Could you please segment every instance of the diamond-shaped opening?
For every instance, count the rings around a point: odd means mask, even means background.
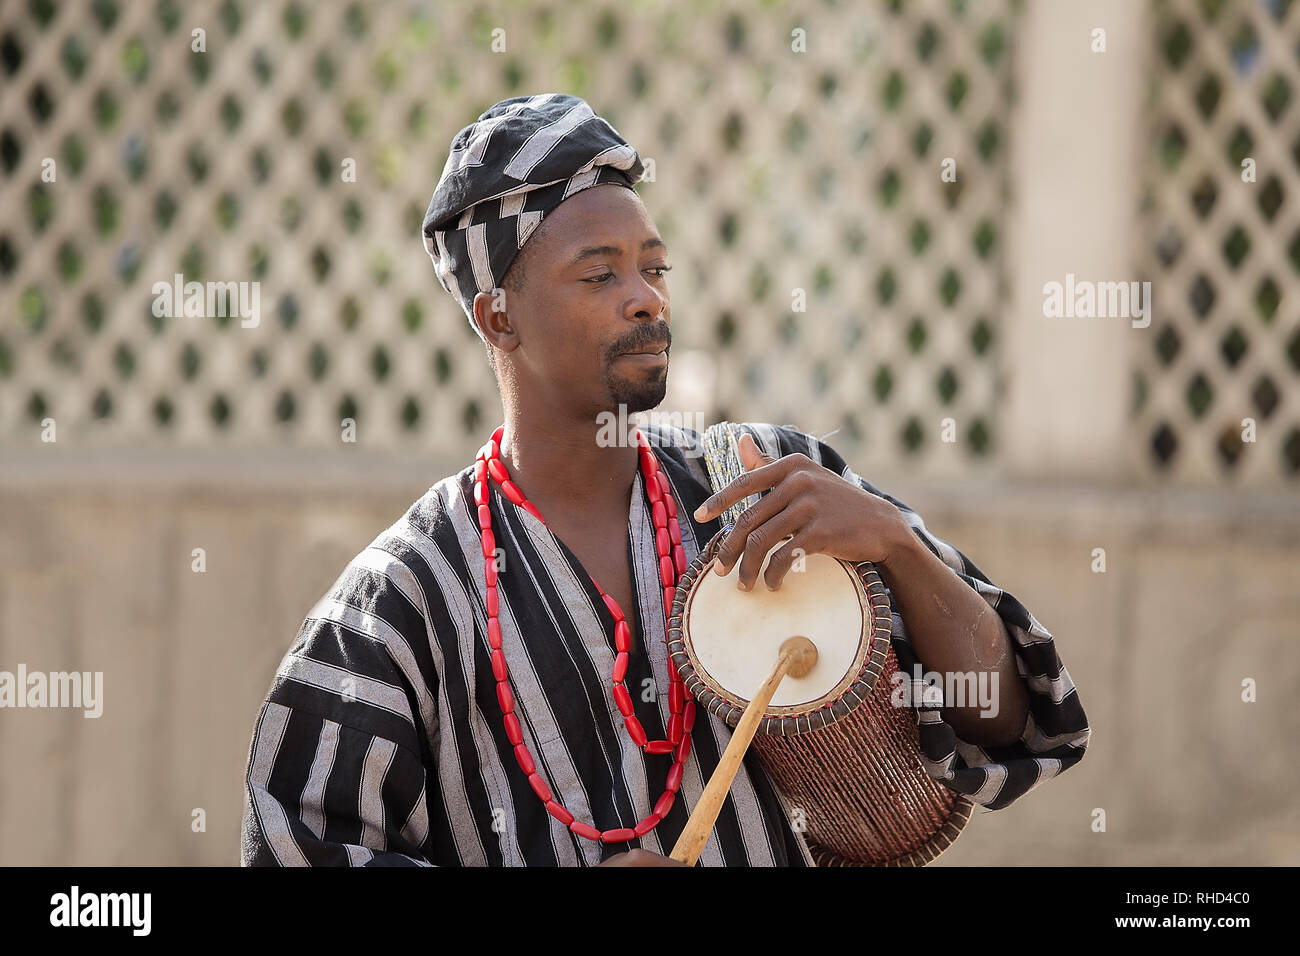
[[[228,401],[223,394],[218,393],[213,398],[209,406],[209,415],[214,424],[224,429],[229,422],[232,410]]]
[[[933,139],[933,129],[928,122],[922,121],[914,131],[911,143],[917,158],[925,158]]]
[[[1272,415],[1280,402],[1280,393],[1270,377],[1265,373],[1259,377],[1251,391],[1251,397],[1261,418],[1266,419]]]
[[[878,368],[872,383],[874,394],[879,402],[886,402],[892,390],[893,384],[893,377],[888,365],[881,364]]]
[[[292,422],[296,414],[296,404],[292,393],[287,390],[282,390],[277,398],[274,410],[275,420],[282,423]]]
[[[1275,176],[1271,176],[1264,184],[1257,197],[1257,205],[1266,220],[1271,221],[1284,201],[1285,195],[1279,179]]]
[[[153,418],[156,424],[164,428],[170,425],[174,416],[174,408],[173,404],[169,398],[165,396],[157,396],[154,401],[151,408]]]
[[[1199,218],[1203,219],[1208,215],[1216,201],[1218,193],[1218,188],[1213,178],[1206,174],[1200,177],[1190,194],[1191,203]]]
[[[922,219],[917,219],[913,223],[909,232],[909,243],[914,255],[921,255],[928,246],[930,238],[930,230],[926,221]]]
[[[1249,342],[1238,326],[1234,325],[1220,341],[1220,350],[1226,364],[1231,368],[1235,368],[1249,348]]]
[[[1261,93],[1261,103],[1271,120],[1276,122],[1289,106],[1291,95],[1290,85],[1281,73],[1274,73],[1266,83]]]
[[[1179,20],[1168,29],[1163,38],[1161,46],[1162,52],[1169,66],[1176,70],[1182,66],[1191,50],[1192,44],[1192,34],[1185,22]]]
[[[905,92],[905,84],[902,73],[897,70],[891,70],[886,79],[882,92],[883,102],[888,111],[895,111],[901,103]]]
[[[400,413],[400,419],[402,427],[409,431],[415,429],[419,422],[420,416],[420,407],[418,401],[414,396],[408,395],[403,403]]]
[[[964,72],[958,70],[951,74],[945,86],[945,93],[950,111],[958,111],[969,90],[969,83]]]
[[[1222,91],[1222,85],[1217,75],[1212,72],[1207,72],[1198,86],[1195,95],[1195,101],[1202,118],[1208,121],[1212,118],[1220,100]]]
[[[42,392],[38,390],[33,390],[29,395],[27,406],[27,411],[30,419],[39,422],[45,417],[49,409],[49,406]]]
[[[330,360],[329,352],[321,342],[315,341],[308,352],[307,360],[308,374],[313,381],[320,381],[328,371]]]
[[[1300,375],[1300,329],[1297,329],[1292,335],[1288,341],[1286,348],[1286,353],[1293,369]]]
[[[927,331],[924,322],[918,317],[913,317],[906,331],[906,339],[909,350],[914,354],[919,353],[924,346],[927,338]]]
[[[983,356],[993,341],[993,332],[991,327],[984,317],[980,317],[976,321],[971,331],[970,338],[971,345],[976,355]]]
[[[0,135],[0,163],[6,176],[11,175],[21,159],[22,147],[19,141],[10,129],[5,129]]]
[[[1292,428],[1288,433],[1281,450],[1282,464],[1285,472],[1289,475],[1300,473],[1300,429]]]
[[[1244,125],[1238,124],[1234,129],[1227,143],[1227,155],[1234,168],[1239,169],[1244,159],[1250,156],[1254,146],[1254,141],[1249,131]]]
[[[985,218],[978,223],[972,236],[972,244],[976,253],[980,259],[986,259],[996,244],[997,238],[997,229],[992,220]]]
[[[968,431],[968,441],[970,449],[975,456],[985,456],[992,450],[992,438],[990,430],[982,418],[976,418]]]
[[[1266,325],[1270,325],[1273,321],[1281,300],[1281,291],[1271,277],[1266,276],[1257,286],[1254,299],[1257,316]]]
[[[892,301],[897,290],[897,283],[891,268],[885,267],[879,274],[876,284],[876,291],[879,302],[883,305],[888,305]]]
[[[338,418],[342,421],[344,419],[350,419],[359,422],[360,420],[359,406],[352,395],[345,393],[340,402],[337,411]]]
[[[959,381],[952,367],[946,365],[936,380],[936,391],[942,404],[950,404],[959,389]]]
[[[979,39],[980,56],[988,66],[993,67],[999,58],[1005,46],[1005,32],[1001,23],[992,22],[982,32]]]
[[[1168,268],[1174,264],[1181,253],[1183,246],[1183,242],[1176,229],[1171,225],[1158,241],[1156,245],[1156,254],[1162,266]]]
[[[923,432],[919,422],[916,417],[912,416],[906,422],[900,433],[901,444],[908,453],[915,453],[921,446],[923,439]]]
[[[1187,150],[1187,139],[1180,126],[1175,122],[1171,122],[1164,130],[1158,139],[1158,150],[1161,161],[1167,170],[1174,170],[1182,160]]]
[[[1300,229],[1292,236],[1292,240],[1288,247],[1288,257],[1293,269],[1297,275],[1300,275]]]
[[[1131,414],[1136,415],[1144,408],[1148,397],[1149,387],[1145,375],[1135,369],[1131,381]]]
[[[91,403],[91,412],[94,418],[102,420],[111,417],[113,410],[113,405],[111,397],[107,390],[101,387],[96,393]]]
[[[1216,299],[1216,295],[1213,285],[1204,273],[1199,273],[1194,281],[1189,291],[1189,303],[1198,318],[1203,320],[1212,308]]]
[[[1230,43],[1230,51],[1235,69],[1242,75],[1247,75],[1252,71],[1258,56],[1260,43],[1258,35],[1249,20],[1242,20],[1238,26]]]
[[[3,70],[6,77],[11,77],[20,68],[23,58],[23,49],[14,31],[7,31],[0,40],[0,66]]]
[[[1214,394],[1210,381],[1198,370],[1189,382],[1185,394],[1186,402],[1192,416],[1197,419],[1201,418],[1212,403]]]
[[[931,21],[926,21],[918,32],[916,40],[916,49],[918,57],[924,62],[928,62],[938,45],[942,36]]]
[[[466,433],[472,435],[478,434],[483,415],[476,399],[469,399],[465,404],[462,410],[462,421]]]
[[[885,208],[891,208],[898,197],[901,185],[897,171],[888,166],[882,174],[878,182],[877,190],[882,204]]]
[[[1225,259],[1235,271],[1248,254],[1251,247],[1250,237],[1240,226],[1234,226],[1223,242],[1222,251]]]
[[[1228,469],[1234,468],[1240,459],[1245,447],[1239,428],[1230,423],[1220,430],[1215,446],[1218,457],[1222,465]]]
[[[983,123],[976,131],[975,140],[977,150],[982,160],[987,163],[993,159],[997,152],[1001,142],[1000,126],[995,120],[990,118]]]
[[[1157,355],[1163,365],[1168,367],[1174,360],[1181,349],[1181,339],[1174,326],[1166,324],[1155,338],[1154,347]]]
[[[959,274],[953,268],[946,268],[940,280],[937,290],[944,305],[950,308],[960,295],[962,285]]]
[[[1158,466],[1167,466],[1172,460],[1178,449],[1178,440],[1176,435],[1167,423],[1161,423],[1152,434],[1151,443],[1151,450]]]

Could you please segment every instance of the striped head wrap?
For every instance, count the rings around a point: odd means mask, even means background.
[[[473,318],[473,302],[477,293],[498,289],[517,254],[545,216],[567,198],[582,190],[605,182],[631,187],[642,178],[645,169],[636,151],[582,99],[561,92],[506,99],[493,106],[454,136],[450,153],[423,220],[423,240],[441,285],[460,302],[473,330],[482,337]]]

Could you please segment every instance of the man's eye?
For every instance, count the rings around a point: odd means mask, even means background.
[[[612,273],[606,273],[599,276],[584,279],[581,281],[595,283],[603,283],[606,279],[614,277]]]

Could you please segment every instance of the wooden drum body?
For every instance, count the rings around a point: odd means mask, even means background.
[[[802,569],[788,572],[779,591],[767,591],[761,575],[749,593],[736,588],[738,564],[722,577],[713,568],[720,534],[696,557],[677,585],[669,629],[669,656],[698,705],[735,727],[749,699],[771,669],[783,640],[801,634],[818,646],[818,662],[804,678],[785,677],[768,706],[752,744],[769,775],[795,812],[818,865],[873,865],[918,866],[930,862],[958,836],[969,817],[973,804],[924,773],[912,710],[891,705],[892,676],[898,670],[891,644],[891,611],[886,588],[872,563],[854,564],[818,554],[804,556]]]

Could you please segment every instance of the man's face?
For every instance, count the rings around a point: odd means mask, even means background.
[[[626,404],[630,413],[653,408],[665,398],[668,359],[670,307],[665,271],[669,266],[666,248],[641,200],[632,190],[617,184],[603,184],[580,191],[548,214],[525,245],[523,286],[519,291],[506,290],[506,313],[518,336],[518,346],[508,353],[521,399],[542,398],[549,406],[566,408],[583,417]]]

